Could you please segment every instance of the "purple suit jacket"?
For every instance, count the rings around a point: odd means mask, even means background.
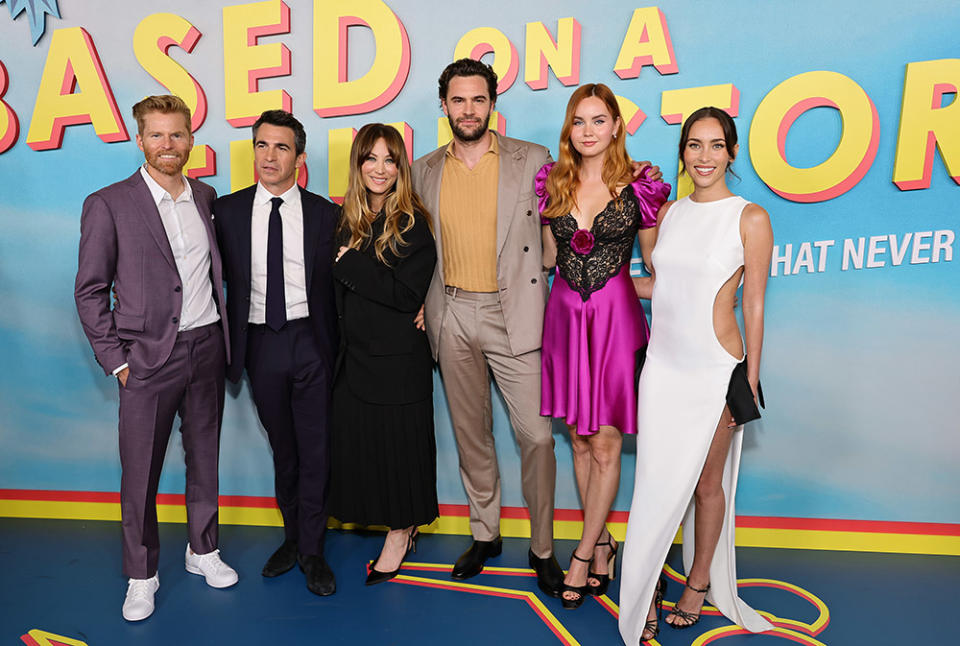
[[[148,378],[164,365],[170,355],[176,339],[182,304],[182,284],[161,218],[148,187],[137,169],[131,177],[106,187],[88,196],[83,204],[78,269],[75,285],[75,299],[81,323],[98,362],[107,375],[126,361],[132,374],[139,378]],[[187,178],[209,239],[213,290],[225,337],[228,362],[230,348],[223,291],[222,267],[212,219],[212,204],[217,195],[213,188],[199,181]],[[111,288],[115,284],[116,306],[111,310]]]

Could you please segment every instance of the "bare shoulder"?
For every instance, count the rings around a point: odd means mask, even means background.
[[[749,226],[763,225],[764,223],[769,224],[769,215],[763,207],[751,202],[744,207],[741,217],[741,221],[745,224]]]
[[[753,203],[748,203],[744,208],[741,214],[740,223],[740,228],[741,236],[745,242],[748,239],[752,238],[759,242],[766,241],[772,245],[772,229],[769,215],[765,209],[758,205]]]

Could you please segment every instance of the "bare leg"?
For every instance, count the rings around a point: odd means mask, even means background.
[[[641,634],[640,640],[641,644],[655,638],[659,634],[658,615],[659,605],[662,604],[663,589],[661,589],[662,579],[657,582],[653,595],[648,613],[646,624]]]
[[[580,555],[593,554],[596,543],[605,531],[605,522],[619,485],[622,436],[618,430],[609,426],[602,426],[596,434],[588,436],[579,436],[571,429],[571,441],[574,448],[574,466],[584,512],[583,534],[574,552]],[[581,587],[587,583],[589,563],[573,559],[563,583],[573,587]],[[576,592],[565,591],[562,596],[569,600],[578,598]]]
[[[400,568],[407,551],[415,527],[411,526],[406,528],[390,530],[386,535],[384,545],[380,554],[374,565],[376,570],[382,572],[391,572]]]
[[[732,418],[729,410],[725,407],[709,450],[707,458],[695,491],[695,554],[693,563],[687,575],[687,584],[676,607],[686,612],[699,614],[706,593],[694,591],[691,587],[703,590],[710,584],[709,571],[722,528],[725,505],[725,497],[722,487],[722,476],[733,433],[737,428],[728,428]],[[694,622],[672,614],[666,618],[667,623],[678,626],[690,625]]]

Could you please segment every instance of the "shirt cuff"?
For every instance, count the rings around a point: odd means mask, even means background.
[[[112,376],[116,376],[122,371],[127,368],[129,364],[127,363],[123,363],[123,364],[112,371]]]

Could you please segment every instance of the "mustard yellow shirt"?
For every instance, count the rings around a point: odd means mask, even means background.
[[[497,135],[491,132],[491,145],[472,170],[453,154],[453,141],[447,148],[441,183],[439,202],[439,216],[442,240],[443,271],[446,284],[474,292],[497,292],[497,207],[499,168],[499,147]]]

